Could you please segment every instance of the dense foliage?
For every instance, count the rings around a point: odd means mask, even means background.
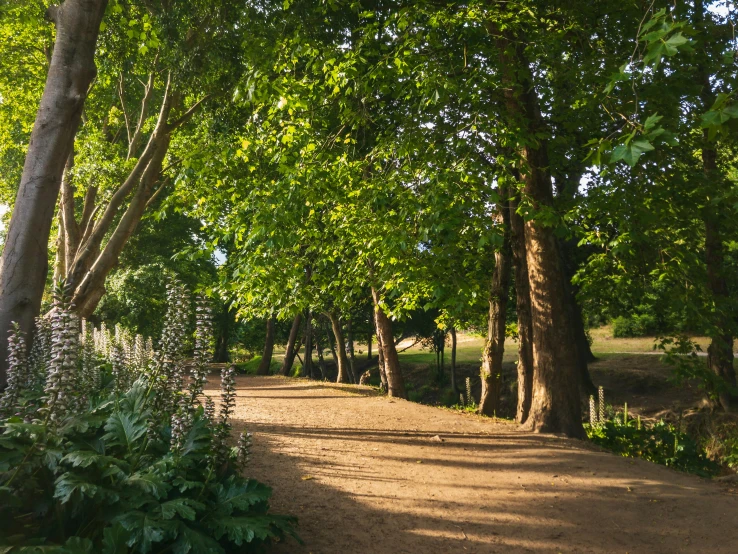
[[[10,551],[37,546],[45,552],[137,552],[216,553],[249,551],[261,544],[293,533],[294,519],[268,514],[269,487],[240,476],[248,457],[250,435],[242,433],[237,446],[230,447],[231,415],[235,404],[234,369],[223,369],[219,412],[211,398],[203,397],[212,340],[212,319],[206,299],[197,300],[193,361],[187,364],[183,355],[190,301],[182,284],[173,283],[169,288],[168,320],[157,352],[140,335],[132,339],[119,327],[116,333],[86,327],[79,336],[77,319],[59,294],[51,326],[39,321],[39,336],[28,360],[23,355],[23,338],[18,332],[12,336],[11,378],[1,400],[4,417],[0,422],[0,545]]]

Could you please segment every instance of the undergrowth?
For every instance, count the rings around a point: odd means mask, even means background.
[[[131,338],[119,329],[117,333],[84,328],[80,336],[79,323],[62,294],[58,294],[52,322],[39,321],[30,360],[25,358],[24,337],[16,330],[12,337],[8,387],[0,399],[0,553],[130,553],[216,554],[255,551],[267,543],[294,534],[294,518],[268,514],[269,487],[241,476],[249,455],[250,435],[242,434],[236,446],[230,447],[230,418],[235,402],[234,369],[223,369],[219,411],[203,393],[211,340],[211,316],[205,299],[197,301],[194,363],[185,365],[184,344],[193,340],[187,329],[190,306],[185,288],[175,282],[169,289],[170,308],[160,347],[156,352],[141,337]]]
[[[627,413],[623,413],[601,422],[585,424],[585,429],[588,437],[594,443],[623,456],[640,458],[679,470],[703,476],[710,476],[716,474],[720,468],[719,464],[707,457],[697,442],[672,424],[662,421],[651,424],[627,418]]]

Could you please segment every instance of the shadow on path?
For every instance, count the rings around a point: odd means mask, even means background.
[[[343,387],[332,388],[310,382],[272,378],[239,378],[239,397],[234,424],[237,432],[244,426],[254,433],[253,461],[248,474],[274,487],[273,511],[298,515],[304,547],[289,543],[275,546],[275,553],[311,553],[574,552],[736,552],[738,498],[727,495],[710,482],[638,460],[625,459],[588,448],[581,442],[517,431],[515,426],[387,398],[346,393]]]

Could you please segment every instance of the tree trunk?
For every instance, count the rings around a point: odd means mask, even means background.
[[[450,370],[451,388],[456,395],[460,394],[456,380],[456,364],[457,342],[457,338],[456,329],[453,325],[450,330],[452,344],[451,355],[451,363]]]
[[[511,238],[516,296],[516,308],[518,320],[518,361],[517,365],[518,381],[518,399],[516,417],[517,423],[525,423],[528,417],[532,398],[533,367],[532,326],[530,296],[524,234],[524,222],[522,216],[517,213],[518,200],[514,199],[510,203]]]
[[[577,299],[577,289],[571,282],[576,272],[573,252],[576,247],[576,241],[567,242],[560,239],[559,246],[562,258],[562,267],[564,271],[566,292],[565,298],[575,338],[575,350],[577,357],[580,390],[583,397],[587,397],[596,393],[597,389],[592,381],[588,367],[588,363],[596,360],[591,350],[587,337],[581,308]]]
[[[305,348],[305,357],[303,367],[303,374],[310,379],[314,379],[313,370],[314,370],[312,357],[313,353],[313,338],[312,317],[312,313],[310,309],[306,309],[304,342]]]
[[[275,326],[274,317],[270,317],[267,319],[265,344],[261,360],[257,370],[257,375],[268,375],[270,370],[274,346],[274,340]]]
[[[216,342],[214,361],[217,363],[226,363],[230,362],[229,346],[231,325],[235,320],[235,312],[231,305],[226,301],[223,306],[223,309],[221,317],[222,324],[219,326],[220,328]]]
[[[358,384],[358,376],[356,370],[355,354],[354,345],[353,329],[352,322],[350,316],[347,322],[347,336],[348,348],[349,370],[351,381],[354,384]]]
[[[506,328],[506,320],[511,260],[509,221],[509,208],[506,189],[500,190],[501,202],[498,206],[498,222],[503,225],[504,234],[503,245],[495,254],[495,265],[490,292],[489,305],[488,331],[482,356],[482,365],[480,374],[482,386],[479,407],[479,413],[487,416],[495,416],[500,408],[500,401],[502,377],[502,366]]]
[[[535,217],[525,222],[524,231],[532,313],[534,371],[532,389],[532,401],[526,426],[536,432],[560,432],[572,437],[583,437],[579,388],[579,377],[574,335],[567,307],[565,278],[555,229]],[[539,138],[547,134],[539,109],[539,99],[534,88],[530,65],[525,56],[525,40],[511,36],[509,31],[499,32],[495,29],[499,51],[507,112],[510,122],[521,127],[527,139],[520,144],[519,151],[521,157],[524,192],[531,202],[534,212],[551,207],[554,203],[546,140]]]
[[[373,335],[371,332],[368,334],[367,341],[367,359],[370,360],[372,359],[372,347]]]
[[[327,381],[328,379],[326,366],[323,354],[323,349],[320,342],[319,336],[316,332],[315,339],[315,347],[318,359],[318,363],[322,378],[323,381]]]
[[[24,335],[31,338],[35,316],[39,315],[48,269],[48,243],[63,172],[71,152],[90,85],[96,74],[94,58],[99,29],[108,0],[65,0],[61,5],[49,7],[47,15],[56,24],[56,38],[45,86],[32,132],[23,170],[0,264],[0,388],[5,384],[7,365],[7,338],[12,322],[18,322]]]
[[[377,329],[377,340],[378,362],[378,370],[380,378],[380,389],[387,393],[388,388],[385,367],[385,363],[381,340],[381,337]],[[376,313],[375,314],[375,327],[377,326]]]
[[[407,398],[406,392],[402,375],[400,369],[399,360],[393,337],[391,322],[379,304],[380,299],[377,291],[372,286],[372,294],[375,308],[375,312],[378,334],[381,339],[381,349],[384,361],[384,367],[387,383],[387,391],[389,396],[394,397]]]
[[[718,402],[724,411],[728,412],[738,407],[738,400],[734,393],[736,386],[736,376],[733,363],[734,358],[733,347],[734,336],[731,331],[731,314],[729,310],[731,299],[725,276],[724,247],[721,228],[720,215],[708,200],[703,211],[703,219],[705,227],[705,257],[708,289],[712,297],[714,315],[710,331],[711,341],[707,349],[709,367],[724,383],[726,389],[718,391]],[[706,135],[702,155],[705,175],[710,179],[719,179],[716,157],[716,151],[708,146]]]
[[[349,362],[346,354],[345,343],[340,321],[337,315],[333,312],[327,312],[326,314],[330,320],[333,332],[336,342],[337,359],[338,373],[336,383],[345,383],[350,382],[350,373]]]
[[[288,339],[282,364],[279,371],[280,375],[286,376],[290,375],[298,346],[296,345],[302,319],[302,314],[298,313],[293,320],[293,322]]]
[[[735,393],[736,387],[736,376],[733,364],[734,357],[733,348],[734,337],[731,304],[731,297],[726,278],[725,249],[723,234],[723,215],[720,203],[715,203],[713,198],[720,197],[727,184],[718,166],[715,145],[709,138],[708,130],[704,129],[702,140],[702,156],[705,192],[705,206],[702,211],[702,217],[705,230],[705,260],[707,276],[707,287],[710,293],[713,306],[710,334],[711,341],[707,351],[709,369],[721,379],[726,388],[718,391],[718,404],[726,411],[735,410],[738,405],[738,398]],[[694,12],[695,16],[694,27],[700,32],[705,43],[697,52],[699,58],[698,73],[702,86],[700,96],[703,111],[709,110],[716,101],[708,69],[709,60],[705,50],[710,39],[704,20],[705,7],[703,1],[696,1]]]

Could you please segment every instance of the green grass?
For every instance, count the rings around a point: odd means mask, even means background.
[[[596,356],[627,353],[632,354],[648,354],[654,352],[653,346],[656,341],[656,337],[618,338],[613,338],[610,325],[591,330],[591,335],[593,339],[592,350]],[[458,333],[459,343],[457,347],[457,364],[475,364],[481,362],[481,353],[484,343],[484,337],[475,336]],[[427,364],[436,365],[435,353],[416,345],[399,354],[401,362],[407,364]],[[505,344],[505,361],[515,360],[517,356],[517,343],[509,338]],[[709,343],[709,339],[702,337],[691,337],[705,352]],[[447,345],[445,355],[445,364],[450,364],[451,347]]]
[[[237,369],[239,373],[249,375],[255,375],[257,371],[262,358],[261,356],[256,356],[247,362],[243,362],[235,364]],[[274,373],[278,370],[280,366],[280,362],[273,359],[270,366],[270,373]]]

